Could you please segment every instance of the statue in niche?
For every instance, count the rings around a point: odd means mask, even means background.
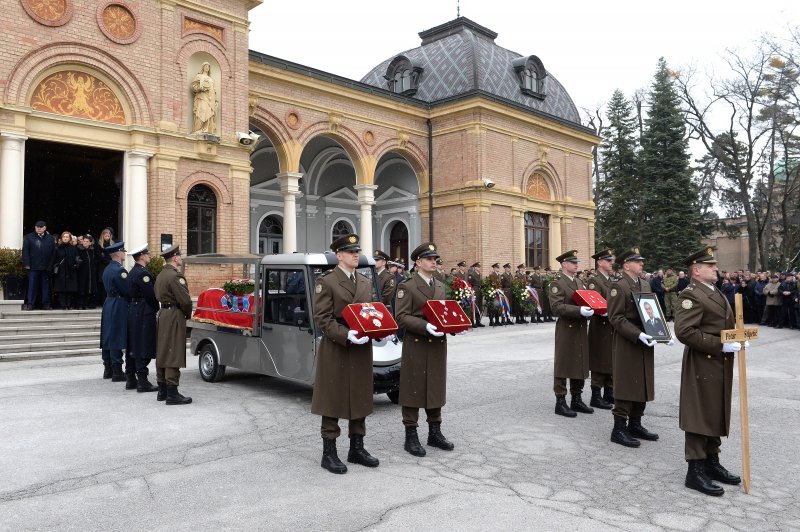
[[[209,62],[204,62],[199,73],[195,77],[191,84],[191,89],[194,95],[193,111],[194,121],[192,133],[200,133],[215,134],[216,126],[216,117],[218,105],[217,96],[214,80],[211,76],[211,66]]]

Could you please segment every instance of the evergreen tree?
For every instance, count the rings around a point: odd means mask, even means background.
[[[672,74],[661,57],[647,102],[649,108],[641,141],[641,183],[644,188],[640,205],[643,215],[632,221],[641,229],[640,245],[647,260],[647,270],[653,270],[662,267],[678,265],[680,260],[697,249],[708,230],[703,219],[698,186],[692,179],[684,119],[678,95],[672,84]]]
[[[640,239],[641,234],[632,233],[632,226],[636,232],[641,230],[641,219],[640,200],[642,193],[641,183],[638,177],[638,155],[637,123],[631,103],[620,90],[616,90],[608,104],[607,113],[608,124],[603,133],[604,140],[601,146],[601,166],[596,185],[597,206],[596,239],[598,248],[607,246],[617,250],[629,247]]]

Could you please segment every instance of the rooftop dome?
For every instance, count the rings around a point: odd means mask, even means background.
[[[492,95],[576,124],[580,124],[579,113],[574,103],[562,85],[548,72],[536,56],[523,56],[495,44],[496,33],[464,17],[460,17],[419,34],[422,40],[421,46],[389,58],[371,70],[361,81],[367,84],[392,90],[428,102],[434,102],[478,91]]]

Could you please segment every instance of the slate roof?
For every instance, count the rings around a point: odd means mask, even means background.
[[[475,91],[481,91],[535,110],[580,125],[580,117],[574,102],[559,81],[548,71],[544,90],[546,97],[542,100],[522,93],[517,76],[512,67],[512,61],[523,56],[495,44],[496,33],[464,17],[459,18],[420,33],[422,45],[387,59],[378,65],[362,78],[360,82],[382,88],[387,88],[386,74],[389,63],[398,55],[406,56],[413,64],[424,69],[419,79],[418,89],[413,98],[431,103]]]

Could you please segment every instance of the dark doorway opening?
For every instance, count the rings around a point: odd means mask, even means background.
[[[397,259],[400,258],[406,261],[407,268],[410,268],[408,253],[409,253],[408,230],[405,224],[400,221],[396,221],[392,227],[390,233],[390,252],[393,259]]]
[[[120,203],[124,152],[37,140],[27,140],[25,144],[25,181],[23,218],[25,231],[32,230],[36,221],[41,219],[47,222],[48,230],[52,235],[68,230],[74,234],[90,233],[97,239],[104,227],[113,227],[116,240],[122,235]]]

